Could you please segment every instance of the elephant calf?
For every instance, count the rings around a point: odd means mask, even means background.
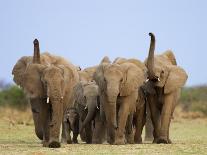
[[[65,113],[64,116],[64,120],[63,122],[65,127],[64,130],[66,138],[68,144],[74,143],[78,143],[78,142],[77,138],[79,133],[79,113],[78,115],[77,109],[73,108],[68,108]],[[73,139],[71,140],[70,132],[72,131],[73,133]]]

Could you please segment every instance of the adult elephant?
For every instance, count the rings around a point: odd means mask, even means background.
[[[148,100],[151,113],[151,117],[154,128],[154,143],[171,143],[171,140],[169,138],[169,129],[172,116],[176,105],[180,95],[181,88],[185,83],[188,77],[186,73],[182,68],[178,66],[174,55],[171,51],[167,51],[160,55],[154,55],[155,45],[155,37],[153,33],[148,33],[151,37],[151,41],[148,58],[146,59],[145,63],[148,69],[148,82],[145,83],[145,89],[147,93],[147,100]]]
[[[120,64],[116,63],[111,63],[107,56],[101,62],[94,74],[94,78],[99,87],[101,104],[103,105],[103,110],[105,114],[106,118],[109,139],[107,140],[111,144],[125,144],[125,129],[127,121],[130,115],[134,113],[136,107],[136,103],[138,96],[138,90],[145,80],[143,70],[132,63],[124,63]]]
[[[64,110],[73,103],[73,98],[72,94],[74,85],[78,82],[78,74],[76,68],[71,64],[64,59],[57,56],[53,56],[48,53],[42,54],[40,57],[39,43],[36,38],[34,41],[34,53],[33,57],[24,57],[20,58],[14,67],[12,73],[14,75],[14,79],[15,83],[24,89],[30,100],[32,109],[34,122],[35,126],[35,130],[38,137],[43,140],[43,146],[56,147],[60,147],[59,136]]]

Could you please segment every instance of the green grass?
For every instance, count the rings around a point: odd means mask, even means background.
[[[200,155],[207,154],[207,119],[198,119],[194,120],[184,119],[173,121],[171,125],[171,139],[173,140],[173,144],[163,145],[165,144],[151,144],[150,142],[143,144],[129,145],[115,146],[106,144],[98,145],[92,144],[94,145],[80,144],[62,145],[62,147],[58,149],[43,148],[39,140],[35,137],[33,125],[13,124],[6,120],[4,117],[0,119],[0,154],[9,154],[7,155],[16,154],[32,154],[36,155],[49,154],[88,154],[92,155],[99,154],[116,154],[120,155],[131,154],[147,155],[151,154],[172,155],[170,154],[177,155],[185,155],[191,154]]]

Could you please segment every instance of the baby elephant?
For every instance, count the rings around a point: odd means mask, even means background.
[[[79,130],[79,115],[76,109],[74,108],[68,108],[66,112],[65,111],[64,120],[64,126],[65,126],[64,130],[66,138],[68,144],[74,143],[78,143],[77,136],[78,138]],[[71,141],[71,135],[70,137],[71,130],[73,133],[73,138]]]

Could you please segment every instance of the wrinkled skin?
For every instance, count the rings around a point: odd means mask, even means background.
[[[63,115],[64,109],[68,106],[73,103],[72,93],[73,89],[72,89],[78,80],[78,74],[74,66],[62,58],[61,57],[53,56],[48,53],[42,54],[40,57],[39,44],[37,40],[34,41],[34,57],[22,57],[15,65],[12,72],[14,76],[14,82],[22,88],[23,88],[25,92],[30,100],[31,106],[32,109],[36,135],[41,139],[43,139],[43,146],[54,147],[60,147],[59,136],[60,129],[61,123],[63,119]]]
[[[88,82],[87,83],[82,81],[83,82],[79,82],[74,88],[74,93],[76,104],[75,106],[77,107],[79,113],[80,119],[80,134],[84,133],[85,131],[85,139],[86,143],[102,143],[104,138],[103,137],[105,132],[105,128],[103,124],[99,118],[98,119],[99,113],[99,96],[98,87],[95,82],[96,81]],[[101,137],[99,133],[103,133]]]
[[[180,95],[181,88],[185,83],[188,77],[186,73],[182,68],[178,66],[174,55],[171,51],[167,51],[163,54],[154,56],[155,42],[155,37],[151,32],[150,34],[151,38],[151,42],[148,59],[145,62],[148,69],[148,82],[145,83],[145,89],[147,93],[147,99],[149,103],[149,107],[151,112],[151,117],[154,129],[154,138],[153,143],[171,143],[169,136],[169,132],[170,122],[176,105]]]
[[[153,129],[154,131],[153,126],[151,119],[151,115],[149,107],[149,105],[150,104],[146,103],[146,116],[145,131],[145,141],[152,141],[153,139]]]
[[[123,63],[119,64],[114,62],[112,65],[109,60],[106,56],[101,62],[94,75],[94,78],[99,87],[100,95],[100,100],[103,107],[103,110],[105,114],[107,124],[108,136],[108,142],[111,144],[117,144],[117,145],[126,143],[125,136],[125,129],[127,122],[128,117],[133,114],[136,108],[136,103],[138,96],[138,90],[145,80],[144,75],[142,68],[138,67],[134,64],[129,62],[127,63]],[[131,120],[133,119],[128,119]],[[134,136],[129,136],[132,137]]]
[[[77,109],[73,108],[69,108],[69,110],[68,108],[64,115],[64,118],[65,130],[67,142],[69,144],[74,143],[78,143],[77,136],[78,138],[79,130],[79,115]],[[70,132],[72,131],[73,133],[73,139],[71,140]]]

